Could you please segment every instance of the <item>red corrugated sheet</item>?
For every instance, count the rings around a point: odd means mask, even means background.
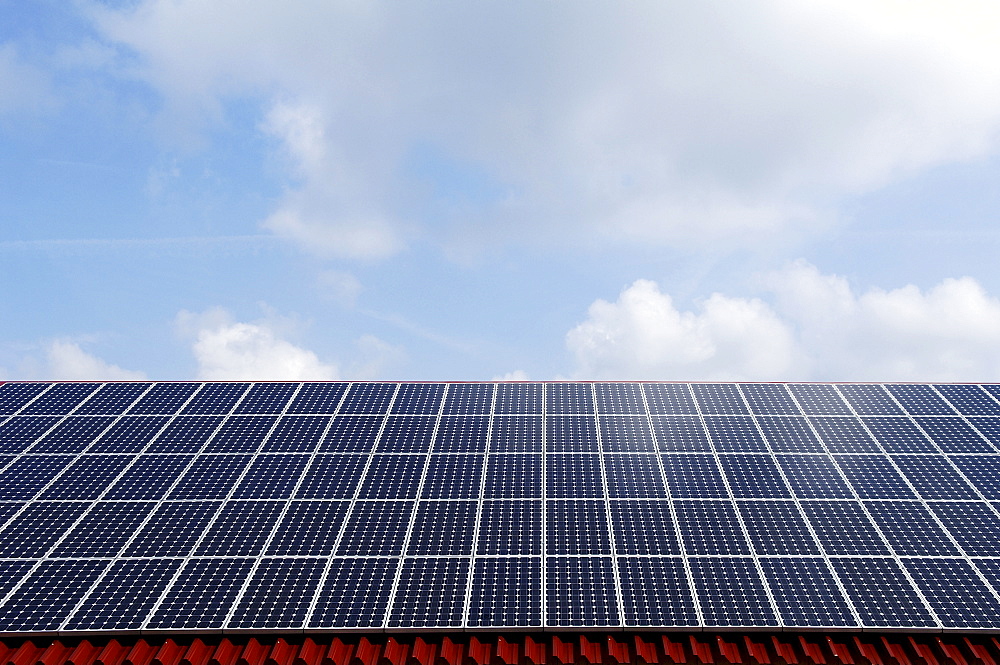
[[[181,636],[132,638],[0,638],[0,665],[624,665],[628,664],[703,665],[995,665],[1000,662],[1000,641],[988,635],[826,634],[676,634],[658,635],[645,633],[632,635],[524,635],[520,636],[414,635],[354,637],[254,637],[194,638]]]

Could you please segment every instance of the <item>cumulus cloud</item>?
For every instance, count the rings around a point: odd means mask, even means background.
[[[448,229],[477,229],[481,242],[549,237],[640,239],[668,243],[740,242],[773,231],[829,224],[832,201],[878,187],[908,172],[995,151],[1000,118],[1000,13],[992,0],[904,3],[893,0],[781,0],[549,4],[492,1],[473,5],[324,2],[141,0],[122,9],[93,9],[106,38],[138,54],[136,74],[163,94],[168,112],[184,117],[184,109],[219,110],[228,98],[255,96],[269,109],[261,130],[276,139],[288,158],[289,187],[264,226],[318,253],[331,256],[382,258],[404,246],[417,209]],[[473,169],[497,192],[468,206],[451,206],[462,180],[414,159],[422,150]],[[420,186],[432,179],[440,200]]]
[[[140,380],[146,378],[143,372],[124,369],[114,364],[109,363],[83,350],[78,343],[66,340],[57,340],[48,344],[45,350],[44,374],[51,380]]]
[[[587,319],[569,332],[565,341],[576,362],[576,375],[581,378],[805,380],[910,380],[975,381],[1000,379],[1000,300],[990,295],[972,278],[947,279],[924,291],[912,285],[894,289],[871,288],[858,294],[843,276],[826,275],[802,260],[765,277],[766,299],[711,295],[692,310],[683,311],[653,282],[641,279],[623,290],[616,302],[596,301],[590,306]]]

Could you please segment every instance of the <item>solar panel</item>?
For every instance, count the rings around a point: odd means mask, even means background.
[[[1000,386],[895,384],[561,383],[166,383],[138,382],[0,383],[0,632],[183,631],[657,629],[686,628],[982,630],[1000,627]]]

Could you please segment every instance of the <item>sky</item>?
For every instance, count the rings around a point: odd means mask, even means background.
[[[1000,381],[1000,6],[993,0],[742,0],[595,2],[494,0],[472,3],[294,0],[0,0],[0,379],[699,380]]]

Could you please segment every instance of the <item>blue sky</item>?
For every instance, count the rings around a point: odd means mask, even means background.
[[[0,0],[0,379],[145,378],[555,379],[1000,380],[1000,11],[993,2],[842,2],[429,3],[146,0],[124,2]]]

